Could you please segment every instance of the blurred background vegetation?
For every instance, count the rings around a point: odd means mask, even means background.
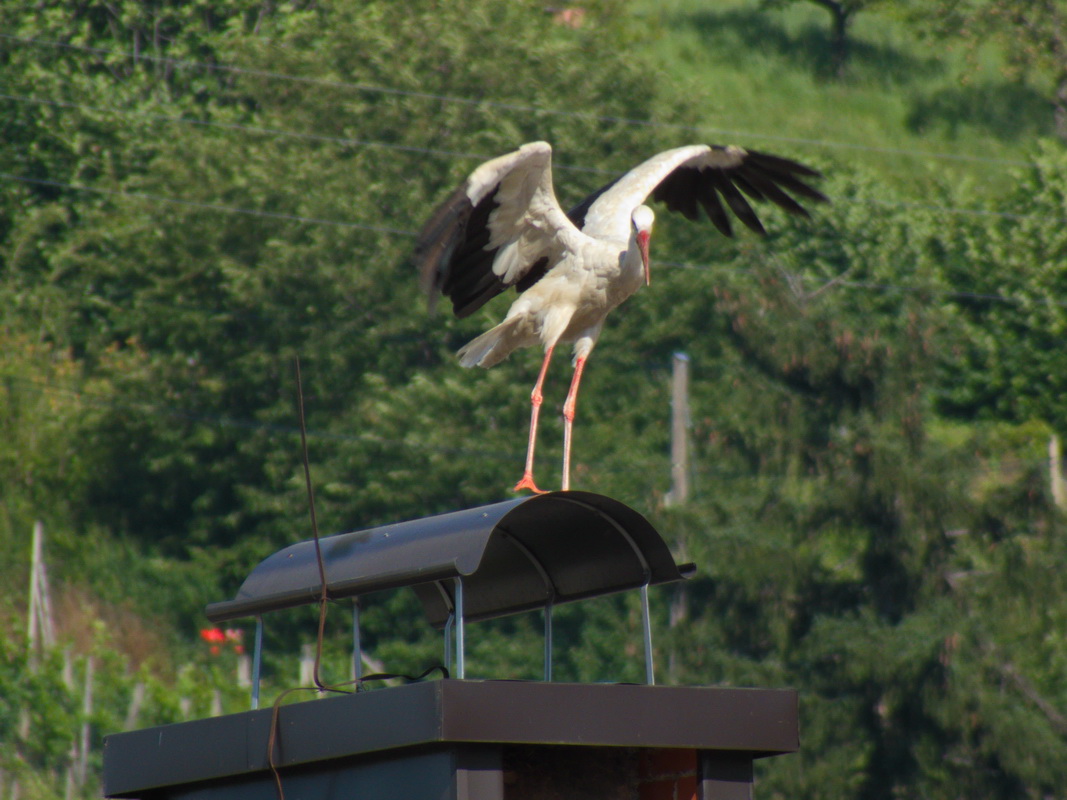
[[[760,764],[758,793],[765,798],[1058,797],[1067,778],[1067,544],[1049,442],[1067,432],[1067,50],[1060,2],[591,0],[558,7],[531,0],[308,2],[129,0],[0,4],[0,730],[0,796],[17,781],[23,798],[98,794],[101,737],[115,730],[246,708],[231,646],[215,654],[201,637],[204,604],[229,597],[260,558],[309,535],[291,361],[303,361],[311,460],[323,533],[346,531],[504,499],[522,467],[530,387],[541,355],[531,350],[488,372],[461,371],[452,353],[502,314],[507,298],[464,321],[427,314],[409,259],[414,234],[430,210],[479,162],[537,138],[553,143],[560,200],[565,206],[656,151],[695,141],[740,144],[796,158],[823,170],[830,204],[803,221],[765,210],[769,237],[724,239],[711,228],[661,214],[653,247],[653,283],[612,316],[588,371],[576,428],[575,486],[613,496],[643,512],[700,570],[686,588],[653,591],[661,679],[674,683],[796,687],[802,695],[802,753]],[[558,609],[556,677],[563,680],[640,680],[635,600],[620,597]],[[368,598],[363,644],[387,670],[418,673],[442,656],[409,593]],[[540,620],[522,617],[474,626],[468,667],[475,677],[538,677]],[[26,621],[31,530],[42,520],[58,644],[28,668]],[[691,363],[690,499],[670,507],[670,367],[676,351]],[[265,698],[297,683],[297,654],[315,636],[314,610],[281,614],[267,626]],[[331,609],[325,677],[344,680],[347,615]],[[557,482],[561,431],[546,414],[538,481]],[[72,747],[88,722],[86,780],[67,788]],[[546,385],[549,405],[562,403],[567,371],[559,364]],[[91,662],[97,698],[87,712],[80,690]]]

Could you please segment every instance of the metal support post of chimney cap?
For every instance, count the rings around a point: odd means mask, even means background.
[[[652,569],[645,554],[633,537],[632,533],[621,526],[617,520],[606,514],[602,509],[592,508],[595,512],[616,530],[624,541],[628,544],[641,567],[643,575],[643,582],[640,588],[641,598],[646,677],[646,684],[655,685],[651,635],[651,624],[648,591],[648,586],[652,579]],[[567,501],[580,505],[586,505],[583,501],[566,497]]]
[[[551,683],[552,677],[553,645],[553,604],[550,602],[544,606],[544,680]]]
[[[646,683],[649,685],[655,685],[651,631],[650,609],[647,583],[640,588],[642,607],[643,634],[646,676]]]
[[[353,680],[358,681],[363,677],[362,668],[362,655],[361,642],[360,619],[360,602],[358,596],[354,600],[352,609],[353,631]]]
[[[444,626],[443,632],[444,634],[444,655],[443,662],[451,677],[452,671],[452,630],[454,622],[454,613],[450,613]]]
[[[557,587],[546,567],[533,551],[518,538],[506,530],[501,529],[501,535],[524,556],[540,577],[545,589],[546,595],[543,608],[544,616],[544,680],[550,683],[552,672],[553,641],[552,628],[553,624],[552,610],[559,594]]]
[[[454,597],[456,626],[456,677],[462,680],[465,676],[465,640],[463,584],[462,578],[457,576],[454,580],[455,593]]]
[[[262,652],[263,632],[263,621],[261,615],[257,615],[254,641],[253,663],[252,670],[251,705],[252,710],[259,709]]]

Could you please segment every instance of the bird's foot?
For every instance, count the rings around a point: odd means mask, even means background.
[[[536,494],[545,494],[546,492],[538,488],[535,483],[531,472],[526,472],[517,484],[514,486],[512,491],[518,492],[524,489],[530,490]]]

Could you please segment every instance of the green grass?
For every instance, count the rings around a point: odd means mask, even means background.
[[[802,3],[783,9],[763,11],[756,0],[637,0],[634,10],[652,36],[648,52],[666,79],[688,97],[705,137],[822,160],[861,165],[877,172],[904,199],[923,199],[933,180],[952,186],[970,184],[999,192],[1019,165],[999,162],[1026,162],[1036,139],[1053,135],[1051,110],[1039,81],[1022,82],[1005,75],[1002,55],[990,47],[974,54],[962,46],[916,37],[914,29],[889,13],[872,10],[858,14],[851,30],[851,62],[843,79],[832,74],[828,45],[829,15],[812,5]]]

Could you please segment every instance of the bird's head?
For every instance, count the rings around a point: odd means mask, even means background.
[[[637,245],[643,264],[646,282],[646,286],[650,284],[649,242],[654,220],[654,214],[651,208],[640,204],[632,213],[631,217],[634,239]]]

